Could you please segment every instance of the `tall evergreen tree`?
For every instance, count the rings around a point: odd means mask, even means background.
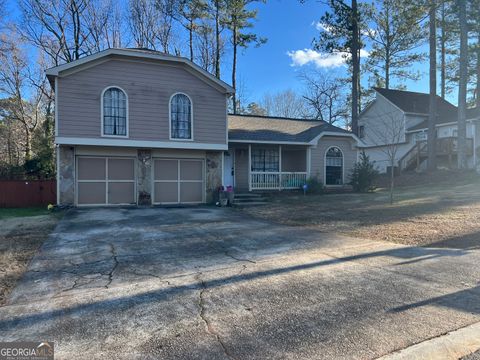
[[[237,62],[238,54],[238,47],[246,48],[252,43],[258,46],[265,43],[266,39],[260,37],[256,34],[244,31],[247,29],[253,27],[252,20],[256,18],[257,14],[257,10],[251,10],[247,9],[247,5],[261,0],[226,0],[226,17],[225,21],[226,25],[231,32],[231,41],[233,53],[232,62],[232,87],[236,89]],[[236,95],[233,93],[233,112],[237,114],[237,108]]]
[[[436,13],[437,0],[429,0],[429,58],[430,62],[429,67],[429,91],[430,95],[429,104],[428,135],[427,143],[428,159],[428,169],[431,171],[436,169],[436,128],[437,106],[436,91],[437,83],[436,78],[437,74],[436,69]]]
[[[386,89],[391,88],[391,80],[394,78],[402,80],[418,80],[420,72],[412,70],[412,64],[422,60],[424,56],[418,49],[425,39],[421,23],[424,12],[422,7],[417,5],[417,1],[407,0],[375,0],[367,13],[370,26],[366,33],[372,45],[366,65],[367,69],[373,74],[375,84],[383,83]]]
[[[364,23],[364,12],[358,5],[356,0],[351,0],[351,6],[340,0],[329,0],[328,3],[330,9],[320,18],[320,22],[325,30],[320,32],[320,34],[314,41],[314,46],[316,50],[324,51],[330,53],[335,53],[342,52],[348,54],[348,61],[351,67],[351,84],[352,88],[351,93],[351,128],[354,133],[357,133],[358,127],[359,102],[360,90],[360,50],[364,47],[360,37],[360,29]]]
[[[458,128],[458,149],[457,153],[458,167],[460,169],[466,169],[467,165],[466,146],[466,112],[467,90],[468,64],[468,38],[467,11],[466,0],[457,0],[458,14],[458,19],[460,31],[460,46],[459,69],[458,106],[458,120],[457,124]]]

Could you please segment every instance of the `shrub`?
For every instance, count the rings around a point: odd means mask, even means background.
[[[307,193],[318,194],[319,194],[323,193],[324,189],[323,183],[320,180],[319,181],[317,176],[315,176],[307,179],[306,183],[307,187]]]
[[[377,170],[374,168],[374,164],[369,158],[363,150],[360,157],[360,161],[355,164],[350,175],[350,180],[349,184],[352,185],[354,192],[367,192],[372,191],[376,188],[374,184],[379,174]]]

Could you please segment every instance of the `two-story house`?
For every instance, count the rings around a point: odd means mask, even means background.
[[[328,186],[343,186],[348,180],[348,174],[357,158],[358,139],[351,133],[323,122],[250,116],[228,116],[227,101],[234,90],[231,86],[216,78],[187,59],[144,49],[109,49],[76,61],[49,69],[47,75],[56,92],[55,113],[56,118],[55,141],[57,148],[57,204],[80,206],[134,204],[146,205],[203,203],[212,201],[219,187],[230,185],[241,191],[299,189],[309,177],[316,176]]]
[[[429,94],[407,91],[378,88],[374,88],[377,97],[362,112],[359,117],[359,136],[363,143],[362,147],[381,172],[385,172],[390,166],[393,159],[393,166],[402,170],[421,169],[425,167],[427,155],[427,137],[429,110]],[[436,139],[437,161],[440,166],[454,167],[456,163],[457,147],[457,107],[437,95]],[[476,109],[467,109],[467,144],[468,164],[471,169],[478,165],[478,158],[480,134],[480,116]]]

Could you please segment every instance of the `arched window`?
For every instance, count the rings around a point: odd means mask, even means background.
[[[343,185],[343,154],[341,150],[337,147],[331,147],[326,151],[325,164],[325,185]]]
[[[117,87],[109,87],[103,91],[102,98],[102,112],[103,120],[102,118],[103,125],[102,134],[108,136],[128,136],[128,105],[126,93],[121,89]]]
[[[179,139],[192,140],[192,103],[190,98],[186,95],[181,93],[177,93],[172,96],[170,102],[170,139]]]

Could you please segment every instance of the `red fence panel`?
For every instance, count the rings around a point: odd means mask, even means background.
[[[49,204],[56,204],[56,180],[25,180],[23,181],[0,181],[0,208],[13,207],[26,207],[45,206]]]

